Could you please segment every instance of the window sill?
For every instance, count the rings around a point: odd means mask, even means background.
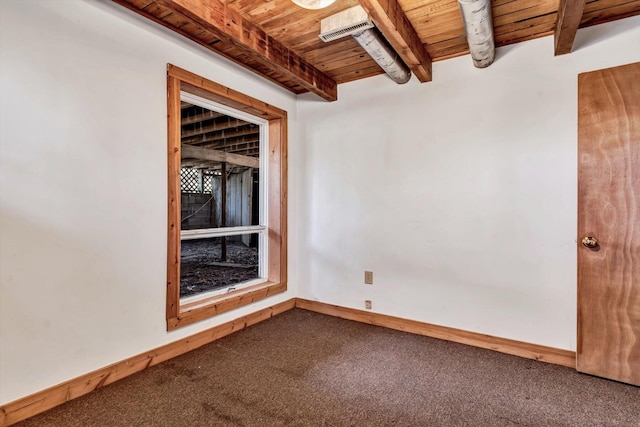
[[[181,305],[177,317],[172,317],[167,319],[167,330],[170,331],[205,319],[258,301],[266,298],[286,291],[287,287],[287,283],[264,282],[228,293]]]

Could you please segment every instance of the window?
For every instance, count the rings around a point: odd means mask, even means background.
[[[167,328],[171,330],[256,301],[286,290],[286,191],[287,115],[284,111],[176,67],[168,65],[168,254],[167,283]]]

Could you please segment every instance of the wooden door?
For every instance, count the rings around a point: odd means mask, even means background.
[[[579,371],[640,386],[640,62],[628,65],[581,74],[578,79],[579,106],[578,115],[578,315],[577,367]],[[587,235],[595,239],[582,242]]]

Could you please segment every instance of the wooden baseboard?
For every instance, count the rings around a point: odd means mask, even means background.
[[[197,348],[272,317],[291,309],[295,307],[295,299],[286,301],[239,318],[177,341],[97,370],[31,395],[0,406],[0,427],[11,425],[107,385],[152,366]]]
[[[294,298],[188,337],[81,376],[15,401],[0,406],[0,427],[9,426],[133,374],[209,343],[289,310],[295,307],[341,318],[469,345],[554,364],[575,368],[575,352],[502,338],[385,315],[327,304],[298,298]]]
[[[295,306],[299,308],[346,319],[440,339],[487,349],[518,356],[573,368],[576,366],[576,352],[565,350],[477,333],[441,326],[365,311],[337,306],[324,303],[297,298]]]

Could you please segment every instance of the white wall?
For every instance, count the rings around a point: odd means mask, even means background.
[[[364,299],[373,299],[374,311],[568,349],[575,349],[576,73],[640,60],[640,17],[580,31],[574,54],[553,58],[551,37],[499,50],[498,61],[487,70],[474,70],[468,57],[435,64],[433,83],[396,86],[383,76],[340,86],[340,101],[328,104],[311,95],[298,101],[287,92],[109,2],[94,0],[1,0],[0,13],[0,404],[10,401],[297,295],[361,309]],[[165,332],[166,198],[166,62],[177,65],[290,111],[289,195],[289,292],[171,333]],[[363,269],[375,271],[375,285],[368,287],[362,284]]]
[[[364,299],[371,299],[375,312],[571,350],[576,348],[577,73],[640,61],[640,16],[579,31],[573,54],[553,57],[553,36],[499,49],[497,61],[486,70],[475,69],[469,56],[433,64],[433,82],[421,85],[414,79],[402,87],[382,76],[339,86],[339,101],[329,104],[305,97],[298,99],[299,138],[303,143],[298,161],[292,165],[299,175],[298,296],[338,305],[364,309]],[[363,285],[363,270],[374,271],[374,286]]]
[[[174,35],[112,3],[81,0],[1,0],[0,5],[0,195],[0,404],[13,400],[218,324],[293,297],[295,290],[169,333],[165,332],[166,216],[166,66],[169,62],[290,111],[289,131],[296,136],[296,109],[293,95],[241,68]],[[290,287],[295,286],[295,253],[290,252]],[[290,161],[296,164],[296,144],[295,137],[290,138]],[[296,177],[292,172],[290,201],[295,205]],[[291,210],[290,234],[295,234],[296,212]]]

